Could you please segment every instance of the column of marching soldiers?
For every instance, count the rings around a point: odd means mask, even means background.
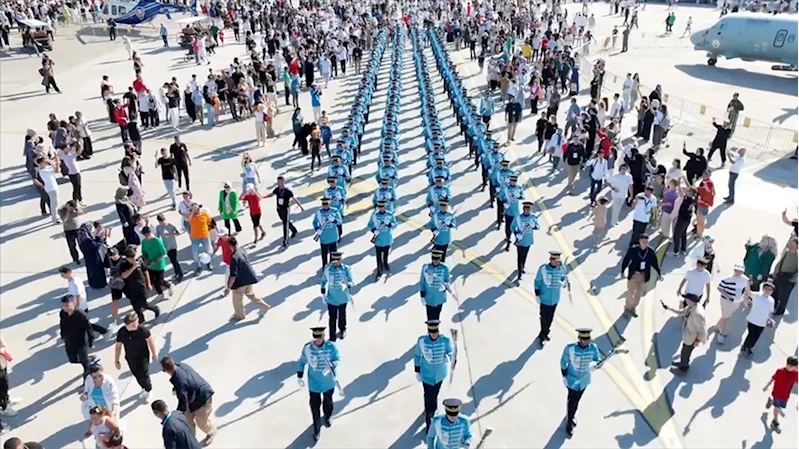
[[[451,291],[449,269],[445,264],[448,247],[452,241],[452,230],[458,225],[455,216],[448,208],[452,196],[449,184],[452,178],[446,156],[449,150],[438,115],[424,49],[429,44],[457,123],[467,143],[470,158],[474,157],[475,169],[482,168],[482,190],[489,186],[489,207],[497,206],[497,230],[505,223],[505,249],[509,252],[512,235],[517,249],[517,280],[521,280],[529,250],[533,243],[533,231],[539,229],[538,217],[532,213],[533,203],[525,200],[524,189],[518,185],[518,175],[511,169],[491,131],[469,96],[441,40],[440,30],[431,29],[419,32],[414,27],[410,31],[427,156],[429,190],[426,199],[430,217],[428,227],[432,232],[431,263],[422,266],[419,289],[422,302],[426,309],[427,334],[418,338],[415,347],[414,370],[423,387],[424,410],[428,447],[457,448],[470,445],[472,437],[468,418],[460,415],[461,400],[444,399],[445,415],[435,417],[440,389],[449,373],[451,382],[457,359],[457,332],[453,329],[452,338],[440,334],[440,313]],[[313,340],[303,345],[296,376],[301,387],[306,386],[303,377],[307,366],[314,441],[319,439],[321,426],[332,426],[333,396],[336,389],[344,395],[335,373],[341,358],[335,341],[346,337],[346,309],[352,298],[353,277],[349,266],[343,263],[339,247],[347,202],[347,186],[361,150],[361,142],[374,94],[378,87],[378,74],[389,39],[392,45],[388,92],[381,132],[380,155],[375,176],[379,186],[372,196],[374,210],[368,223],[376,256],[376,280],[390,273],[388,258],[397,221],[394,215],[398,182],[399,118],[406,30],[398,26],[390,31],[381,28],[347,122],[331,154],[331,162],[320,208],[313,217],[314,239],[320,243],[322,260],[321,295],[328,308],[330,339],[325,339],[326,327],[311,327]],[[566,431],[570,435],[576,423],[574,418],[579,400],[600,360],[599,350],[590,340],[590,329],[578,329],[579,341],[564,348],[561,369],[568,391]],[[534,289],[541,302],[540,310],[541,330],[537,339],[542,346],[546,343],[562,288],[568,283],[566,271],[560,262],[560,252],[550,251],[550,262],[537,269]],[[485,432],[479,448],[490,432]]]

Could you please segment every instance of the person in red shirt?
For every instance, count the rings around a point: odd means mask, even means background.
[[[141,75],[137,75],[136,78],[133,83],[132,86],[135,92],[140,96],[148,90],[141,77]]]
[[[295,58],[292,58],[289,64],[289,71],[292,76],[295,75],[299,75],[300,67],[299,61]]]
[[[776,430],[780,430],[779,417],[781,414],[781,410],[787,407],[787,403],[789,399],[794,386],[798,383],[799,379],[797,369],[799,365],[799,358],[792,356],[787,358],[786,366],[777,370],[763,389],[764,393],[773,384],[772,392],[767,402],[767,408],[773,407],[773,418],[771,423],[771,427]]]
[[[715,195],[715,189],[713,181],[710,179],[711,175],[710,171],[706,170],[703,174],[697,190],[698,198],[696,214],[696,225],[694,232],[698,239],[702,239],[706,225],[706,218],[709,212],[709,208],[713,206]]]
[[[129,121],[128,117],[127,106],[121,103],[119,99],[115,99],[113,103],[114,105],[114,117],[116,122],[120,128],[123,144],[129,140],[128,126],[127,125]]]
[[[241,201],[246,202],[249,209],[254,231],[254,240],[253,245],[254,245],[265,237],[265,231],[260,223],[262,213],[260,204],[261,196],[257,193],[253,184],[248,184],[245,186],[246,192],[240,199]],[[258,231],[262,232],[259,238]]]

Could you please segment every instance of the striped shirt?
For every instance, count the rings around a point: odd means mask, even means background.
[[[739,302],[742,298],[749,281],[746,277],[739,277],[731,276],[720,281],[718,287],[721,297],[727,300],[735,302]]]

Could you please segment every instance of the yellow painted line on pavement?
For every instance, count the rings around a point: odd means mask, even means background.
[[[652,390],[664,391],[656,376],[651,382],[651,391],[643,381],[642,375],[635,365],[631,355],[618,353],[618,357],[627,376],[613,376],[612,371],[608,371],[616,384],[642,414],[652,429],[662,441],[665,447],[679,449],[683,447],[681,436],[672,420],[672,414],[665,394],[653,395]],[[574,253],[545,204],[542,196],[530,178],[522,173],[526,192],[538,206],[545,221],[552,230],[551,232],[570,268],[570,276],[576,279],[585,292],[589,305],[612,341],[617,341],[621,337],[605,309],[599,300],[593,293],[591,285],[575,260]],[[461,65],[467,77],[467,82],[472,85],[472,91],[480,88],[475,86],[469,64]],[[519,160],[513,148],[509,147],[505,154],[514,160]],[[606,370],[610,365],[604,365]]]

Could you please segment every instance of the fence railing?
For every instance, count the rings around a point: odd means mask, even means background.
[[[739,114],[732,139],[738,146],[746,146],[773,157],[780,157],[794,152],[799,140],[798,130],[783,127]],[[673,123],[689,127],[694,136],[708,137],[709,142],[715,134],[715,129],[712,125],[714,117],[719,122],[723,122],[728,115],[723,109],[692,101],[665,92],[663,96],[663,103],[668,106],[669,114]],[[590,82],[595,61],[599,58],[612,61],[611,51],[614,50],[611,37],[605,37],[577,50],[581,79]],[[625,76],[618,75],[607,69],[613,65],[608,61],[605,70],[603,89],[611,99],[614,93],[622,93]],[[653,87],[640,85],[642,95],[647,95],[652,91]],[[655,36],[644,37],[645,42],[655,43]],[[634,44],[639,37],[634,35],[630,41]],[[622,44],[619,36],[617,46]]]

